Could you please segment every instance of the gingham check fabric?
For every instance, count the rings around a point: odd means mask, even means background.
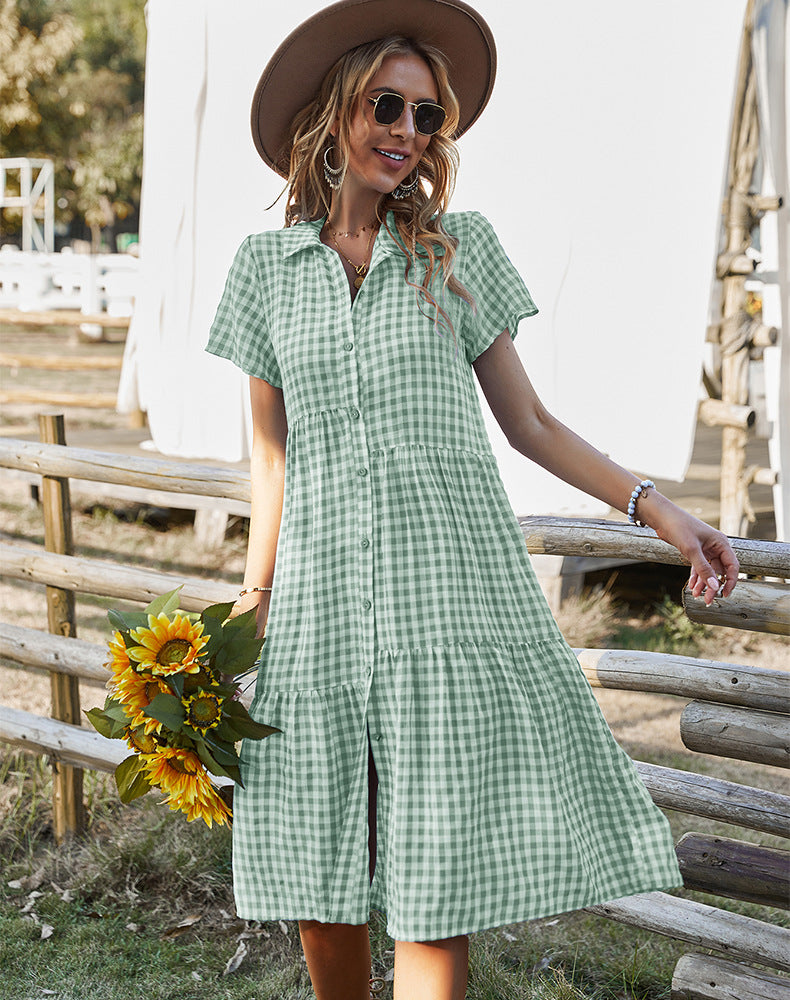
[[[250,920],[300,919],[363,924],[372,908],[386,914],[388,935],[401,940],[432,940],[564,912],[639,892],[683,886],[668,821],[652,800],[627,753],[616,743],[579,664],[560,634],[539,588],[485,428],[471,363],[506,328],[515,337],[520,319],[538,311],[486,218],[472,212],[446,215],[445,228],[460,239],[455,272],[476,299],[476,312],[453,293],[443,297],[458,339],[440,327],[404,279],[405,255],[383,226],[376,239],[369,273],[353,304],[340,259],[318,239],[323,220],[247,237],[235,257],[206,349],[283,389],[288,421],[284,499],[269,617],[251,714],[283,732],[242,746],[244,790],[236,788],[233,833],[234,885],[238,914]],[[378,773],[376,869],[371,885],[368,870],[368,746]]]

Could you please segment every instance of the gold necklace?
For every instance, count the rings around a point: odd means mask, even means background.
[[[371,258],[370,255],[371,246],[375,229],[371,229],[366,249],[366,259],[363,263],[358,265],[344,254],[335,237],[333,230],[330,227],[330,234],[339,252],[344,258],[354,269],[357,275],[353,283],[355,288],[360,288],[366,276]]]
[[[333,235],[336,236],[358,239],[360,234],[375,226],[376,220],[374,220],[366,225],[363,225],[360,229],[353,232],[341,232],[332,228],[327,221],[327,225]]]

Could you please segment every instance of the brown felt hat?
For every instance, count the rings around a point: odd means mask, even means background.
[[[492,32],[480,14],[461,0],[342,0],[324,8],[298,26],[282,43],[267,64],[256,87],[252,105],[251,122],[254,143],[263,160],[281,176],[287,177],[289,164],[288,133],[294,116],[315,97],[326,74],[340,57],[356,46],[395,34],[436,46],[448,58],[450,82],[460,103],[460,122],[454,137],[458,138],[475,122],[488,102],[493,87],[496,69],[496,51]]]

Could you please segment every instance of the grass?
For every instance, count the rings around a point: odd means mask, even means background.
[[[8,753],[0,769],[0,846],[4,875],[0,891],[0,968],[4,968],[3,997],[12,1000],[49,996],[62,1000],[128,1000],[130,995],[162,1000],[313,998],[296,921],[276,921],[249,925],[235,917],[231,884],[231,845],[229,831],[186,822],[152,794],[125,807],[118,804],[111,775],[86,772],[86,794],[90,807],[90,827],[85,836],[58,847],[51,838],[51,774],[45,759],[21,753]],[[580,911],[484,931],[470,937],[469,1000],[668,1000],[674,964],[694,946]],[[667,811],[675,840],[690,829],[777,846],[782,840],[713,821]],[[754,904],[676,889],[671,893],[790,927],[789,914]],[[394,949],[383,915],[373,912],[370,927],[374,975],[391,975]],[[222,972],[243,939],[249,951],[237,971],[225,976]],[[678,760],[669,754],[655,762],[676,767]],[[51,937],[42,938],[43,926],[52,927]]]

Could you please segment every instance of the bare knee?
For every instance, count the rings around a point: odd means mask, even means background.
[[[312,935],[319,935],[336,937],[351,936],[367,932],[368,927],[367,923],[359,925],[354,925],[346,923],[332,922],[323,922],[312,919],[299,919],[298,924],[301,932],[308,933]]]
[[[462,950],[468,947],[469,936],[465,934],[448,938],[416,941],[395,941],[396,947],[402,950],[415,948],[419,946],[431,948],[442,948],[448,950],[457,951]]]

